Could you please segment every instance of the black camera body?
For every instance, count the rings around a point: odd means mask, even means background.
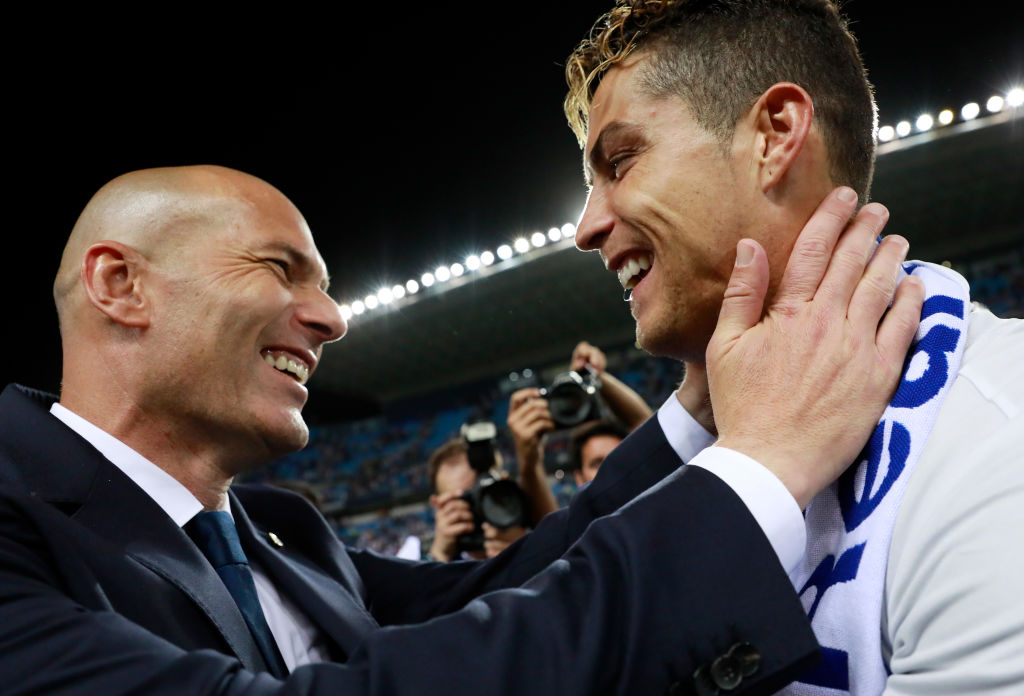
[[[460,536],[456,540],[456,552],[482,550],[484,546],[483,522],[487,522],[500,530],[515,526],[526,526],[529,516],[529,502],[524,492],[514,481],[495,477],[491,472],[496,462],[494,447],[497,430],[493,423],[485,421],[470,422],[462,426],[461,433],[467,444],[469,464],[477,473],[477,480],[471,488],[462,494],[462,499],[468,502],[474,518],[474,531]]]
[[[570,371],[558,375],[549,387],[539,389],[542,396],[547,399],[550,412],[556,427],[560,429],[571,428],[584,422],[602,417],[599,393],[601,387],[600,378],[592,366],[586,365],[583,371]]]

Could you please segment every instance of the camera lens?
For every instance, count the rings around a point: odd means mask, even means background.
[[[547,396],[549,407],[553,420],[558,424],[564,426],[574,426],[585,420],[591,408],[591,396],[577,384],[566,382],[553,387],[549,392]]]
[[[526,516],[523,494],[520,488],[513,482],[509,480],[499,480],[481,490],[480,508],[483,518],[496,528],[503,529],[514,526],[525,526]]]

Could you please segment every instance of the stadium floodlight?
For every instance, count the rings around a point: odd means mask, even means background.
[[[449,268],[445,266],[440,266],[434,270],[434,275],[435,279],[439,282],[445,282],[450,279],[451,275]]]
[[[375,309],[378,305],[378,299],[376,295],[369,295],[364,299],[364,303],[367,309],[371,310]]]
[[[572,223],[564,223],[561,228],[562,237],[567,239],[575,236],[576,232],[576,226]]]
[[[964,120],[972,120],[980,114],[980,106],[975,102],[970,102],[962,107],[961,111],[961,115]]]
[[[922,114],[916,119],[915,126],[919,132],[925,132],[931,129],[934,124],[934,120],[932,116],[928,114]]]
[[[502,260],[507,260],[512,256],[513,252],[512,248],[508,244],[503,244],[497,248],[497,256]]]
[[[530,243],[524,238],[518,238],[513,242],[513,247],[517,253],[522,254],[527,253],[530,249]]]
[[[339,310],[343,319],[347,321],[351,319],[353,315],[353,312],[350,306],[346,304],[339,305]]]
[[[901,137],[905,137],[911,133],[912,127],[909,121],[902,121],[897,124],[895,129],[897,134]]]
[[[420,287],[419,283],[415,279],[411,279],[407,281],[407,282],[405,287],[409,294],[413,294],[417,293]]]
[[[536,232],[531,235],[530,241],[533,246],[538,248],[543,247],[547,243],[547,239],[545,235],[541,232]]]
[[[433,274],[427,272],[422,275],[420,281],[423,287],[430,287],[435,283],[435,278]]]
[[[548,239],[553,243],[560,241],[562,239],[562,235],[560,229],[554,227],[548,230]]]
[[[953,111],[949,109],[945,109],[939,113],[938,118],[938,122],[943,126],[951,124],[954,119],[954,115]]]
[[[359,315],[363,313],[367,309],[362,301],[357,300],[352,303],[351,307],[353,314]]]
[[[987,110],[991,113],[997,113],[1003,109],[1005,103],[1004,98],[998,95],[994,95],[987,100],[986,105]]]
[[[476,255],[471,255],[465,259],[465,264],[466,268],[470,271],[475,271],[480,267],[481,263],[480,257]]]
[[[895,136],[895,131],[892,126],[886,125],[879,128],[878,133],[878,140],[882,142],[887,142],[892,140]]]
[[[466,271],[462,264],[458,263],[453,263],[449,269],[453,277],[458,277],[462,275]]]
[[[377,292],[376,297],[380,304],[385,305],[389,304],[394,300],[394,296],[390,288],[382,288]]]
[[[1006,104],[1013,108],[1016,108],[1024,105],[1024,88],[1017,87],[1010,89],[1006,96]]]
[[[494,263],[495,259],[494,254],[489,251],[485,251],[480,254],[480,262],[485,266],[489,266]]]
[[[404,297],[406,293],[405,287],[400,284],[397,284],[392,287],[391,292],[395,299],[400,299]]]

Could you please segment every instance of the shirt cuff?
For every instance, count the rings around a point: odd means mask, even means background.
[[[806,548],[806,530],[803,516],[794,498],[776,476],[755,460],[737,451],[722,447],[707,447],[687,464],[701,467],[717,476],[737,494],[753,516],[770,542],[787,574],[793,581],[795,572],[799,570]]]
[[[660,408],[657,414],[659,424],[670,445],[683,462],[688,462],[703,450],[713,444],[715,437],[706,430],[683,407],[673,392]]]

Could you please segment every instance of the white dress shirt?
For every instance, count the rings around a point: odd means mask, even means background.
[[[203,509],[202,503],[176,479],[152,462],[125,444],[56,402],[50,410],[53,415],[85,439],[153,499],[178,526],[182,527]],[[249,559],[260,604],[272,633],[289,671],[300,665],[327,660],[328,652],[321,632],[292,601],[279,593],[268,577],[253,560]],[[231,514],[229,499],[225,497],[220,509]]]

